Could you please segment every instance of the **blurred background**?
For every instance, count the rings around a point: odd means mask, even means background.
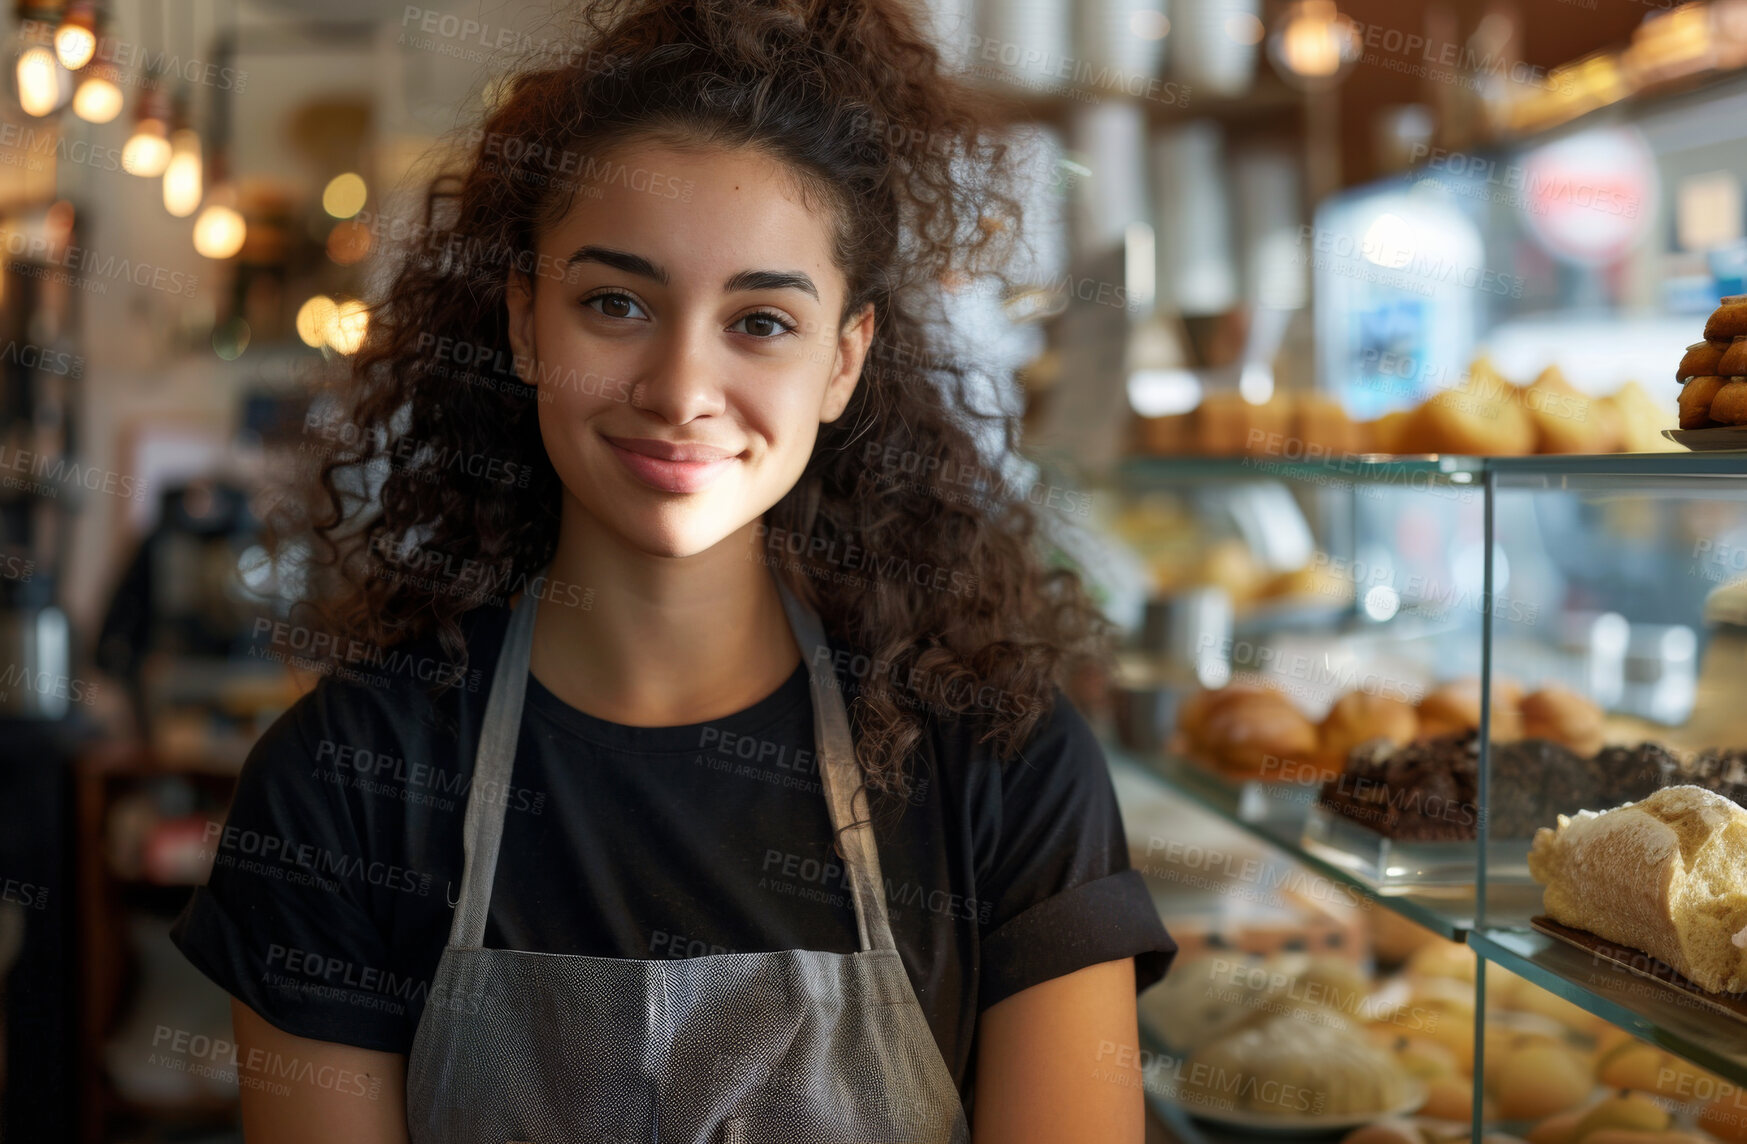
[[[1570,683],[1613,712],[1651,722],[1698,749],[1735,728],[1692,730],[1705,709],[1706,590],[1747,570],[1747,521],[1739,491],[1602,469],[1590,484],[1534,475],[1499,493],[1490,532],[1469,458],[1678,453],[1675,364],[1723,296],[1747,293],[1747,0],[919,0],[950,66],[1002,97],[1029,164],[1024,256],[1008,292],[949,289],[956,335],[997,399],[1023,411],[1027,449],[998,463],[1049,513],[1058,557],[1078,567],[1132,644],[1123,674],[1077,692],[1116,757],[1162,752],[1184,696],[1299,649],[1325,668],[1292,694],[1309,719],[1322,718],[1357,662],[1417,689],[1482,670],[1482,583],[1519,602],[1495,638],[1519,640],[1513,671]],[[304,429],[312,392],[359,347],[402,220],[415,217],[419,164],[448,132],[476,117],[519,57],[562,43],[552,5],[449,0],[17,0],[5,9],[0,159],[0,1139],[23,1141],[240,1140],[226,998],[168,944],[167,926],[213,858],[205,842],[254,738],[314,681],[264,653],[261,623],[285,612],[264,570],[259,523],[277,476],[317,442]],[[1367,973],[1381,963],[1366,927],[1321,905],[1242,921],[1261,950],[1318,935]],[[1158,898],[1174,931],[1233,946],[1232,894],[1192,895],[1166,874]],[[1137,863],[1190,821],[1134,776],[1121,784]],[[165,1029],[209,1041],[159,1059]],[[1541,414],[1473,413],[1490,402]]]

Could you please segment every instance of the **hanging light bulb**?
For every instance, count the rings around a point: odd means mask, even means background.
[[[69,71],[76,71],[84,67],[94,56],[97,44],[97,14],[95,5],[87,0],[74,0],[68,6],[64,17],[54,36],[54,47],[60,63]]]
[[[74,92],[72,108],[80,118],[95,124],[107,123],[115,119],[122,109],[124,100],[122,90],[113,77],[113,69],[105,65],[97,64],[86,68]]]
[[[16,67],[16,77],[20,106],[27,114],[37,117],[47,116],[59,108],[69,87],[69,75],[62,67],[52,51],[42,46],[32,46],[19,55]]]
[[[180,218],[193,214],[200,202],[202,195],[202,162],[199,136],[194,130],[184,128],[174,132],[170,140],[171,156],[163,176],[163,199],[166,210],[173,216]]]
[[[135,107],[135,128],[123,147],[122,164],[125,171],[140,177],[155,178],[163,173],[171,157],[168,126],[173,110],[161,75],[154,70],[142,79]]]
[[[231,258],[240,251],[245,241],[247,229],[245,221],[237,206],[237,196],[234,186],[227,182],[222,182],[213,188],[194,225],[193,240],[197,252],[208,259],[221,260]]]
[[[133,175],[150,178],[163,174],[171,158],[171,148],[164,123],[154,118],[138,122],[133,135],[125,143],[121,159],[123,168]]]
[[[1299,0],[1287,8],[1278,19],[1267,42],[1271,62],[1282,79],[1303,90],[1320,91],[1332,88],[1343,79],[1362,55],[1362,38],[1358,27],[1352,19],[1338,11],[1333,0]]]

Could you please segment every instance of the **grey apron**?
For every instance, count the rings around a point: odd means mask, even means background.
[[[488,700],[464,824],[465,870],[449,938],[432,982],[408,1062],[407,1115],[412,1144],[967,1144],[970,1135],[959,1095],[894,945],[872,829],[852,812],[856,794],[865,798],[844,707],[818,615],[778,581],[786,614],[807,661],[821,775],[831,821],[845,850],[859,934],[858,953],[788,950],[657,960],[561,955],[484,948],[483,941],[517,744],[541,575],[514,608]]]

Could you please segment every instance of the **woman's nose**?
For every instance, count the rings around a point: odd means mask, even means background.
[[[724,387],[726,363],[717,343],[721,334],[705,324],[674,324],[657,337],[652,355],[637,378],[632,395],[632,404],[653,413],[674,424],[683,424],[699,416],[721,413],[725,407]]]

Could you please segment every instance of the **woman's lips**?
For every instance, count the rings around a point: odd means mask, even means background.
[[[703,490],[715,482],[738,458],[733,456],[711,461],[681,461],[667,460],[632,451],[607,438],[611,451],[639,481],[659,491],[675,493],[693,493]]]

